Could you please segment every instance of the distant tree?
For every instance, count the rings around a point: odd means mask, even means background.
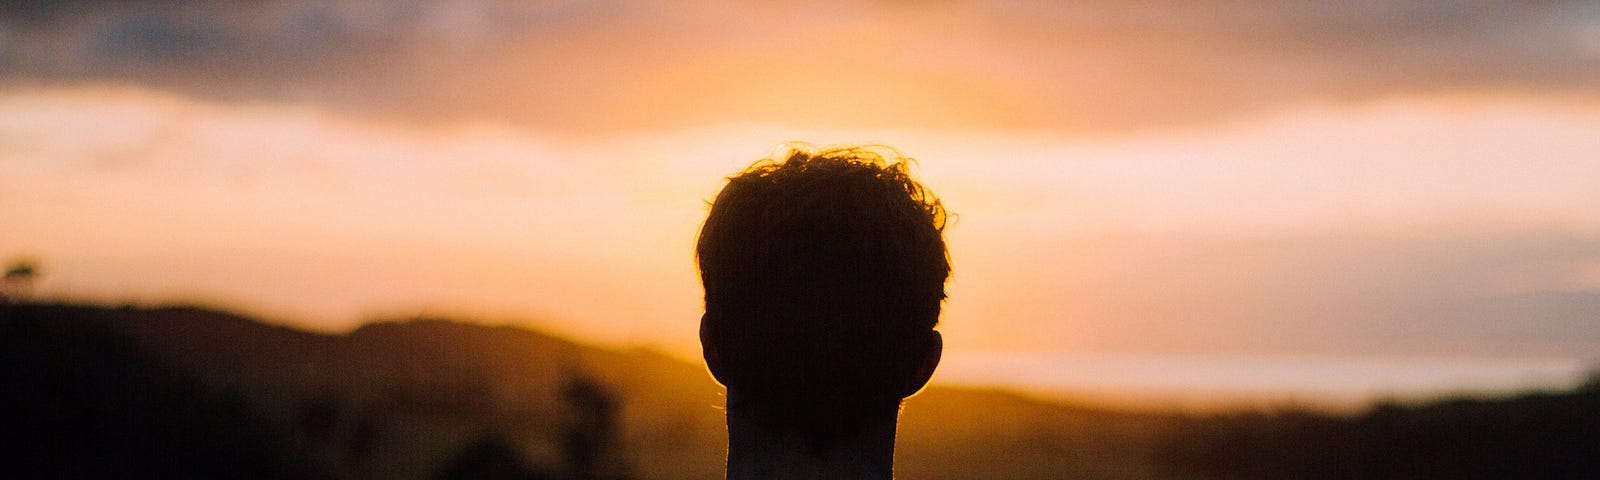
[[[27,301],[31,296],[33,284],[40,272],[36,261],[29,259],[18,259],[12,261],[6,270],[3,279],[3,288],[0,288],[0,299],[20,301]]]
[[[625,462],[618,456],[620,441],[618,411],[621,403],[615,394],[596,381],[583,375],[573,375],[563,387],[563,396],[574,417],[563,438],[563,449],[570,477],[576,480],[611,480],[630,479]]]

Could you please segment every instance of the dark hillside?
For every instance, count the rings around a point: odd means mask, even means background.
[[[666,473],[662,478],[686,478],[719,472],[721,421],[716,387],[699,368],[646,351],[615,352],[590,348],[524,329],[482,326],[436,320],[374,323],[345,335],[322,335],[273,326],[222,312],[196,308],[113,309],[78,305],[6,306],[6,324],[41,325],[50,332],[30,340],[46,351],[55,349],[103,351],[83,344],[85,337],[112,343],[164,375],[180,378],[208,391],[237,392],[253,417],[282,431],[288,444],[338,476],[423,479],[464,449],[492,438],[508,443],[537,470],[556,472],[568,468],[564,440],[583,414],[566,393],[575,385],[593,384],[619,405],[612,414],[623,427],[604,445],[630,468]]]
[[[0,465],[0,478],[249,478],[270,479],[323,478],[332,476],[293,451],[288,434],[258,415],[243,392],[207,385],[153,357],[123,336],[90,326],[119,316],[116,311],[93,309],[43,310],[0,306],[0,411],[0,440],[10,460]]]
[[[1600,376],[1583,388],[1569,392],[1529,394],[1504,400],[1455,399],[1417,406],[1381,404],[1361,416],[1341,418],[1298,412],[1223,415],[1193,420],[1167,439],[1159,457],[1175,472],[1199,478],[1368,479],[1497,479],[1520,478],[1555,479],[1600,479]]]
[[[8,368],[0,377],[5,446],[29,460],[0,471],[0,478],[124,477],[185,478],[608,478],[689,479],[720,478],[725,446],[720,391],[701,366],[651,351],[594,348],[521,328],[421,319],[373,323],[343,335],[316,334],[271,325],[224,312],[199,308],[109,308],[86,305],[0,305],[0,357]],[[907,402],[897,452],[900,477],[925,479],[1380,478],[1600,478],[1600,389],[1596,383],[1582,389],[1498,399],[1463,399],[1420,405],[1381,405],[1364,414],[1340,417],[1303,412],[1247,413],[1194,417],[1176,414],[1123,413],[1102,408],[1048,402],[998,391],[932,388]]]

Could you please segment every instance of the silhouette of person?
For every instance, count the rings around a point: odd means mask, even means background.
[[[855,147],[820,150],[796,146],[781,159],[764,159],[731,178],[715,199],[698,239],[697,258],[705,294],[705,312],[699,328],[704,357],[714,378],[727,388],[726,413],[729,435],[727,479],[892,478],[896,425],[902,401],[925,386],[939,361],[944,341],[936,328],[950,268],[943,235],[946,214],[938,199],[908,174],[908,161],[888,147]]]

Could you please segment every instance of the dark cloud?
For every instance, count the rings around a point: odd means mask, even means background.
[[[651,127],[731,120],[785,120],[783,106],[762,112],[767,98],[808,98],[820,111],[872,107],[869,100],[895,94],[907,98],[883,107],[908,111],[876,117],[884,127],[922,122],[1053,128],[1121,128],[1204,121],[1301,104],[1433,92],[1488,91],[1600,97],[1600,4],[1581,0],[1528,2],[1454,1],[1279,2],[1255,0],[1136,2],[887,2],[882,4],[753,2],[732,5],[709,2],[338,1],[275,0],[210,2],[0,1],[0,76],[39,81],[118,80],[216,98],[307,102],[375,112],[503,118],[555,129]],[[964,95],[1008,114],[976,117],[966,110],[910,109],[906,106],[947,102]],[[791,77],[832,67],[838,70],[824,82],[844,86],[846,92],[809,90]],[[853,42],[860,30],[887,31],[873,42]],[[948,86],[918,90],[916,82],[942,82]]]
[[[1147,3],[1123,6],[1106,3],[1077,3],[1073,6],[995,9],[989,19],[1013,31],[1004,35],[1046,50],[1053,45],[1063,54],[1026,59],[1034,68],[1055,72],[1053,88],[1076,106],[1107,123],[1135,125],[1145,121],[1178,120],[1268,109],[1291,103],[1347,100],[1439,91],[1523,91],[1591,95],[1600,90],[1600,48],[1593,39],[1600,12],[1592,2],[1296,2],[1216,1]]]

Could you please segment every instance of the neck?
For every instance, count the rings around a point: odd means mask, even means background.
[[[894,445],[896,432],[896,418],[888,418],[854,438],[842,441],[821,452],[809,452],[748,421],[733,411],[728,411],[729,445],[727,480],[767,479],[776,480],[832,479],[888,480],[892,478]]]

